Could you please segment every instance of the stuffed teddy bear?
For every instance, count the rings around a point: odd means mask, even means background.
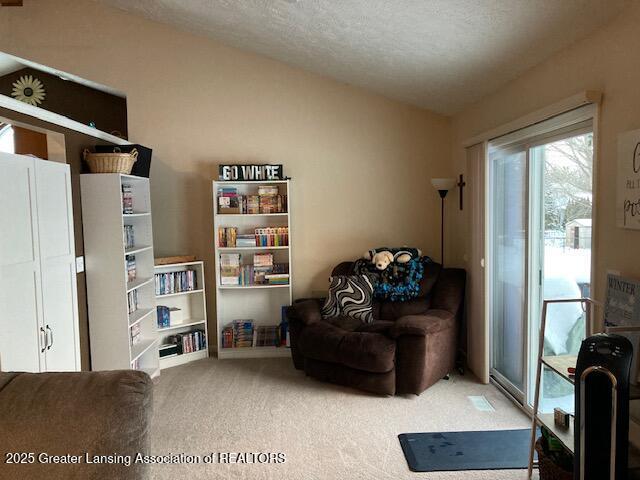
[[[377,270],[383,271],[392,263],[404,264],[415,258],[420,258],[422,253],[420,249],[408,248],[392,248],[382,247],[367,251],[364,255],[363,258],[374,264]]]

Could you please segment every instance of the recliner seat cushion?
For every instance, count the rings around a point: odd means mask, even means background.
[[[301,332],[299,340],[299,347],[306,357],[327,362],[345,365],[352,368],[374,373],[384,373],[393,370],[395,366],[395,360],[396,344],[395,340],[381,333],[353,331],[347,330],[328,322],[324,321],[310,324]],[[377,327],[385,331],[391,326],[386,322],[382,323]],[[351,322],[344,321],[344,325],[348,326]],[[340,321],[338,317],[335,321]]]

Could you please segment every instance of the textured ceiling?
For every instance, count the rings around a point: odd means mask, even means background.
[[[187,0],[98,0],[103,3],[196,33],[208,35],[230,45],[255,52],[351,84],[363,87],[389,97],[446,114],[453,114],[490,93],[559,50],[588,34],[614,17],[624,6],[624,0]]]

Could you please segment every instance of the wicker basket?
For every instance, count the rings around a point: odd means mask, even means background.
[[[137,159],[138,153],[135,148],[129,153],[122,153],[117,146],[112,153],[92,153],[86,148],[82,154],[89,167],[91,173],[115,173],[130,174],[133,166]]]
[[[552,461],[544,452],[542,445],[542,437],[539,437],[534,446],[538,456],[538,467],[540,480],[573,480],[573,473],[565,470]]]

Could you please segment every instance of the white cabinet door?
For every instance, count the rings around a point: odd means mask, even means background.
[[[75,254],[70,169],[67,164],[39,160],[35,160],[39,242],[41,272],[43,324],[46,336],[46,371],[73,371],[80,370],[76,273],[75,268]]]
[[[41,370],[41,350],[44,346],[41,327],[40,282],[39,254],[34,162],[32,158],[0,152],[0,368],[4,371],[24,371],[37,372]]]

